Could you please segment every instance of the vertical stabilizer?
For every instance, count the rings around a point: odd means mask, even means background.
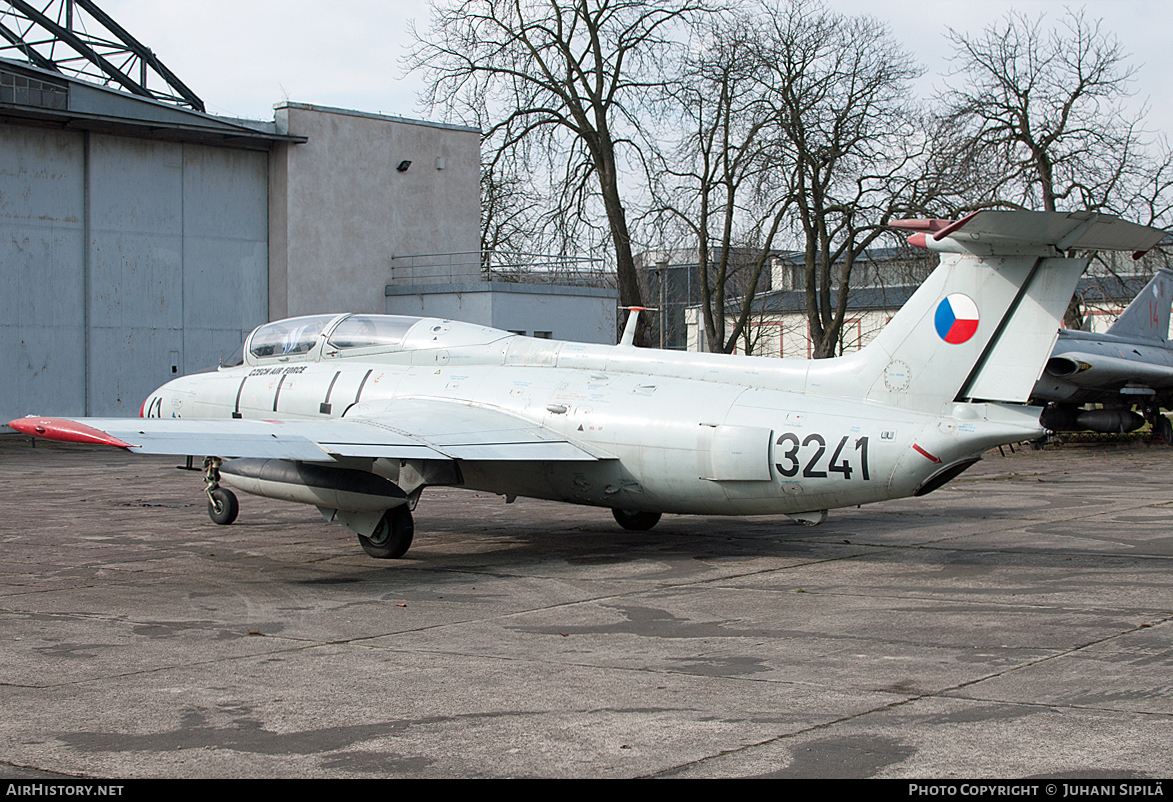
[[[961,221],[903,221],[895,226],[920,232],[909,238],[911,244],[942,252],[941,264],[867,348],[833,366],[811,368],[810,383],[846,392],[849,386],[863,387],[866,399],[910,409],[936,413],[955,401],[1026,402],[1046,362],[1079,277],[1088,259],[1065,258],[1070,251],[1091,249],[1145,251],[1163,237],[1161,231],[1090,213],[979,212]]]
[[[1152,339],[1167,345],[1169,338],[1170,312],[1173,305],[1173,272],[1162,267],[1107,331],[1108,334],[1129,338]]]
[[[872,381],[867,396],[870,400],[934,413],[956,400],[1025,402],[1044,365],[1086,260],[1021,256],[978,256],[943,254],[941,264],[863,354],[875,348],[888,362]]]

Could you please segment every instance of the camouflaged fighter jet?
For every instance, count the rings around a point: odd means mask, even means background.
[[[1062,329],[1050,358],[1032,394],[1033,403],[1047,404],[1041,419],[1046,428],[1058,431],[1089,430],[1104,432],[1128,432],[1141,427],[1147,419],[1155,432],[1166,444],[1173,445],[1173,426],[1160,410],[1173,406],[1173,350],[1169,342],[1170,313],[1173,302],[1173,271],[1160,269],[1108,330],[1102,334]],[[1086,404],[1101,404],[1101,409],[1084,409]]]
[[[378,558],[400,557],[413,541],[412,513],[426,485],[446,485],[609,508],[622,528],[648,530],[666,513],[710,515],[784,514],[804,524],[820,524],[832,508],[926,494],[963,472],[991,446],[1041,437],[1040,409],[1027,404],[1087,258],[1066,258],[1068,252],[1104,249],[1146,251],[1164,232],[1095,214],[981,212],[959,221],[901,221],[913,243],[942,252],[940,265],[866,349],[839,357],[810,361],[634,348],[634,314],[617,346],[550,341],[450,320],[376,315],[317,315],[267,323],[249,335],[238,364],[175,379],[148,396],[137,419],[27,417],[9,424],[28,435],[122,447],[139,453],[203,455],[209,512],[215,523],[230,524],[238,512],[235,490],[315,505],[326,518],[353,529],[366,553]]]

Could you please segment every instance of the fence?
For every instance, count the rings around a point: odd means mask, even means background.
[[[604,269],[601,260],[591,258],[509,252],[455,252],[390,257],[391,274],[388,283],[394,286],[488,282],[497,282],[607,288],[615,289],[615,274]]]

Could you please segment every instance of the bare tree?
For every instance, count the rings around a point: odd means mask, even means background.
[[[883,25],[868,17],[846,17],[808,0],[763,1],[728,12],[704,28],[702,40],[672,96],[684,134],[670,154],[657,163],[654,186],[659,215],[673,217],[696,241],[705,341],[712,350],[732,351],[739,341],[751,348],[752,298],[780,238],[790,235],[803,253],[808,325],[816,358],[838,352],[856,258],[884,232],[884,225],[896,211],[916,207],[929,184],[921,178],[925,136],[911,106],[909,82],[919,71]]]
[[[541,227],[535,220],[534,208],[539,199],[523,176],[512,170],[502,169],[502,165],[483,164],[481,172],[481,244],[482,268],[487,269],[493,253],[501,250],[518,252],[539,249],[534,244],[534,232]]]
[[[1163,142],[1154,143],[1143,127],[1144,110],[1128,112],[1129,82],[1135,72],[1116,37],[1079,11],[1068,10],[1057,24],[1044,28],[1042,16],[1033,21],[1013,11],[972,38],[951,29],[949,37],[957,47],[955,85],[943,94],[948,123],[960,134],[968,163],[986,166],[984,197],[976,203],[1024,208],[1105,210],[1155,223],[1169,214],[1170,158]]]
[[[1169,223],[1173,158],[1166,142],[1147,133],[1142,125],[1146,109],[1131,112],[1125,107],[1134,70],[1116,37],[1079,11],[1068,10],[1058,23],[1044,29],[1042,16],[1033,21],[1014,11],[973,38],[951,30],[949,37],[958,46],[957,69],[958,86],[945,92],[946,124],[957,132],[957,163],[981,165],[984,172],[971,182],[970,208],[984,206],[1105,211],[1159,225]],[[1083,298],[1075,296],[1065,315],[1064,326],[1081,329],[1085,321]]]
[[[600,199],[614,252],[620,303],[626,306],[643,305],[634,262],[620,170],[639,130],[640,103],[663,82],[663,65],[680,45],[672,41],[674,27],[703,6],[691,0],[650,3],[640,0],[459,0],[435,6],[433,27],[426,37],[419,36],[408,65],[425,69],[430,87],[425,103],[460,113],[483,108],[497,120],[483,133],[492,166],[505,159],[519,159],[531,164],[543,157],[557,191],[554,198],[560,224],[569,228],[591,225],[591,201]]]
[[[814,358],[834,356],[839,348],[855,263],[860,254],[883,234],[890,219],[923,204],[921,174],[925,135],[910,98],[910,82],[920,70],[882,24],[870,17],[847,17],[810,3],[795,0],[771,15],[775,94],[771,98],[778,136],[776,166],[787,175],[796,215],[794,230],[804,252],[806,308]]]
[[[677,143],[663,152],[650,151],[648,163],[654,201],[652,215],[662,224],[681,230],[696,255],[703,341],[709,350],[730,353],[741,338],[748,353],[753,341],[746,329],[762,274],[789,202],[788,190],[763,156],[775,134],[768,101],[768,43],[757,13],[715,14],[696,30],[699,40],[685,64],[680,80],[668,87],[666,106],[674,111],[667,119]],[[733,312],[733,320],[727,325],[728,312]]]

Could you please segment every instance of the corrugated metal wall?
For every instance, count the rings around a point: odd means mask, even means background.
[[[216,366],[219,356],[238,349],[244,334],[267,319],[267,153],[7,125],[0,125],[0,372],[0,422],[28,414],[136,416],[143,398],[155,387],[178,374]]]

